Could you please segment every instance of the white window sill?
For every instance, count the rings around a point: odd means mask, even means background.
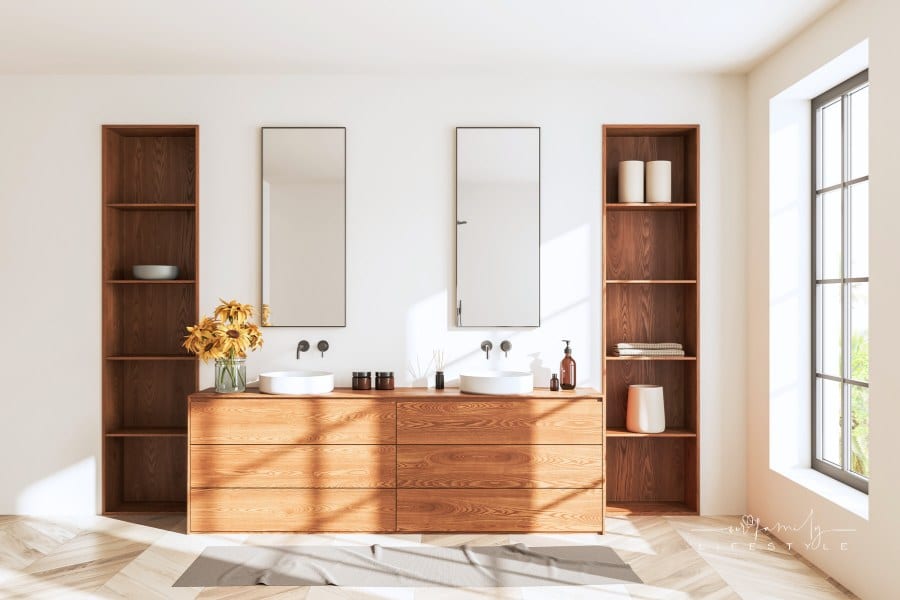
[[[861,518],[868,520],[869,506],[869,497],[864,493],[808,467],[795,467],[783,469],[774,469],[775,472],[814,493]]]

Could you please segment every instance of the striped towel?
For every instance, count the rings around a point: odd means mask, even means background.
[[[613,351],[613,356],[685,356],[684,350],[678,349],[623,349],[615,348]]]
[[[650,350],[682,350],[683,348],[682,344],[678,343],[644,343],[626,342],[616,343],[616,349],[626,349],[631,350],[635,349]]]

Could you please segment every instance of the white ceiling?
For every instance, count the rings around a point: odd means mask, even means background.
[[[0,73],[325,73],[344,72],[399,73],[506,72],[537,73],[579,73],[627,69],[661,69],[696,72],[744,72],[840,0],[0,0]]]

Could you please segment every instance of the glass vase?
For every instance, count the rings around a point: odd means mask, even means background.
[[[246,359],[242,358],[230,358],[226,359],[217,359],[215,363],[215,389],[217,393],[227,393],[244,392],[246,389]]]

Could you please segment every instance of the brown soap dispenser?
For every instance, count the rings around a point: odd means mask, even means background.
[[[571,357],[572,351],[569,345],[571,340],[563,340],[566,344],[564,351],[565,355],[560,364],[560,383],[563,390],[573,390],[576,386],[576,361]]]

